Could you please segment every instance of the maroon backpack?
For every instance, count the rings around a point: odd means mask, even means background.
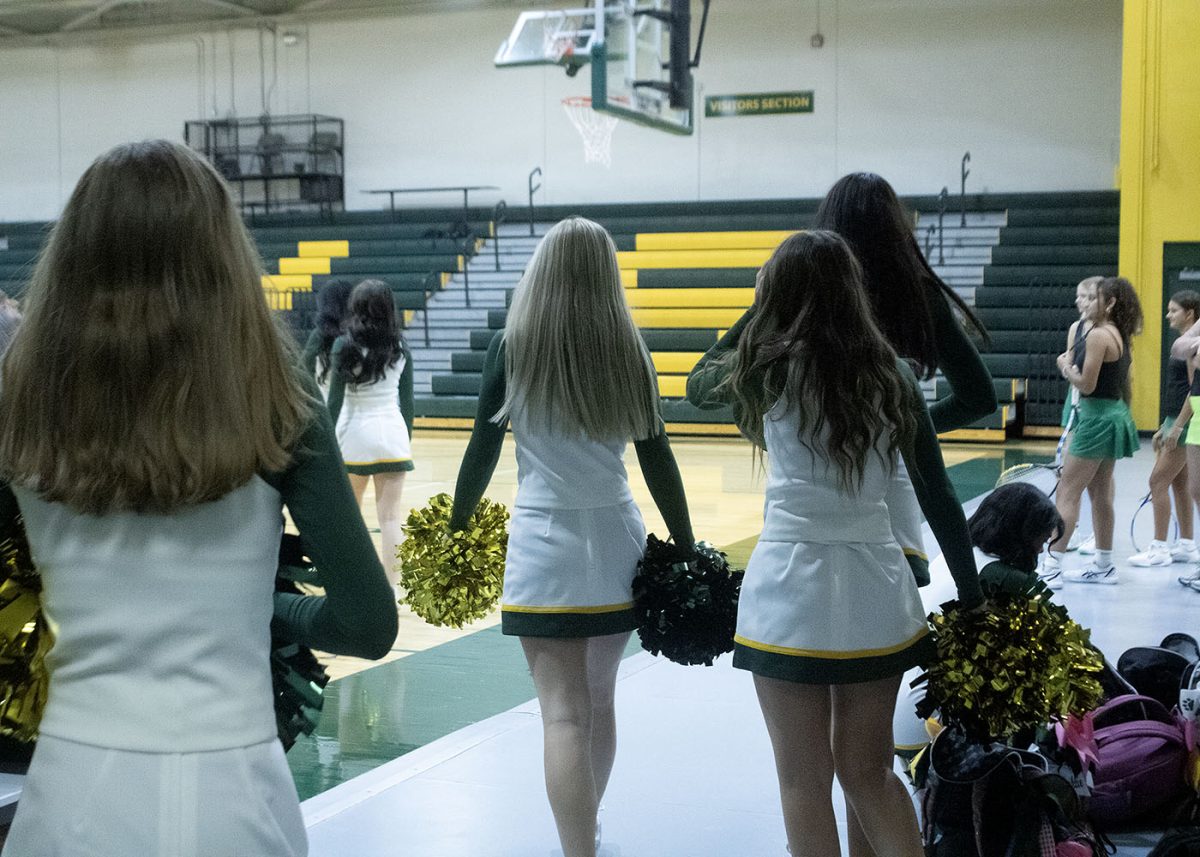
[[[1088,812],[1094,822],[1105,827],[1125,822],[1163,808],[1181,795],[1185,787],[1185,769],[1188,753],[1183,727],[1176,716],[1158,701],[1146,696],[1126,695],[1111,699],[1092,714],[1097,759],[1091,765],[1093,780]]]

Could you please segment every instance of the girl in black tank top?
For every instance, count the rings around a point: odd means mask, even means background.
[[[1189,491],[1189,467],[1187,450],[1179,441],[1186,431],[1192,409],[1188,394],[1200,395],[1200,373],[1196,373],[1195,389],[1189,379],[1188,361],[1169,356],[1165,369],[1162,409],[1165,419],[1152,440],[1157,459],[1149,478],[1149,485],[1155,532],[1148,549],[1131,557],[1130,564],[1141,567],[1165,566],[1177,562],[1200,562],[1200,554],[1193,540],[1193,524],[1192,501]],[[1170,328],[1182,335],[1200,318],[1200,295],[1192,291],[1179,291],[1167,303],[1166,320]],[[1178,539],[1173,543],[1168,541],[1170,526],[1172,492],[1174,496],[1175,515],[1178,526]],[[1192,575],[1180,579],[1189,583]]]
[[[1113,531],[1113,471],[1116,458],[1131,457],[1140,445],[1128,405],[1128,376],[1131,360],[1129,344],[1132,336],[1141,330],[1142,316],[1139,300],[1131,284],[1123,278],[1105,278],[1096,285],[1096,301],[1090,305],[1087,321],[1091,324],[1082,347],[1058,356],[1059,371],[1080,394],[1077,418],[1055,502],[1065,523],[1063,535],[1054,542],[1040,572],[1051,587],[1063,580],[1085,583],[1117,583],[1117,573],[1111,558]],[[1078,520],[1081,495],[1086,488],[1092,500],[1093,524],[1097,548],[1094,561],[1081,570],[1061,571],[1061,554],[1066,548]]]

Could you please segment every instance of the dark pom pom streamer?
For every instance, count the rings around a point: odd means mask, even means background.
[[[18,516],[0,528],[0,736],[11,740],[5,743],[11,746],[34,742],[47,695],[48,679],[43,660],[52,643],[51,635],[40,608],[41,583],[32,561],[22,521]]]
[[[1103,669],[1102,655],[1091,645],[1089,632],[1070,619],[1065,608],[1048,600],[1048,589],[1039,581],[1023,593],[993,592],[987,611],[969,614],[954,600],[943,605],[941,614],[931,614],[938,653],[928,672],[927,694],[917,712],[926,717],[937,709],[944,724],[961,728],[970,738],[986,741],[1006,739],[1021,731],[1088,712],[1098,706],[1103,693],[1098,679]]]
[[[695,545],[695,559],[689,564],[680,560],[680,548],[662,541],[652,534],[647,537],[646,551],[633,581],[633,590],[639,635],[643,648],[655,655],[661,654],[674,662],[686,665],[704,664],[710,667],[717,656],[733,650],[738,600],[743,574],[741,570],[731,570],[724,554],[703,541]]]
[[[466,623],[482,618],[493,611],[501,596],[508,536],[507,525],[509,514],[504,505],[482,498],[464,531],[450,532],[449,525],[453,504],[450,494],[442,493],[431,498],[427,507],[412,509],[403,530],[406,537],[398,551],[401,567],[400,583],[407,593],[404,600],[417,615],[430,624],[460,628]]]
[[[285,751],[292,747],[299,736],[311,734],[316,728],[323,705],[323,690],[330,678],[309,647],[273,637],[270,661],[277,732]],[[281,538],[278,570],[275,587],[277,592],[301,593],[296,582],[320,585],[320,574],[305,554],[300,537],[286,533]]]

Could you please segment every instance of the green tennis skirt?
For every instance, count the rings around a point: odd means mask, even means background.
[[[1069,450],[1072,455],[1079,458],[1096,459],[1116,459],[1132,457],[1139,448],[1139,441],[1136,428],[1127,405],[1123,400],[1081,397],[1078,405],[1079,411]]]

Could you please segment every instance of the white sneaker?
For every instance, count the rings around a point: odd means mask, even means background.
[[[1063,576],[1067,581],[1080,583],[1101,584],[1118,584],[1118,573],[1115,566],[1110,566],[1105,569],[1101,569],[1094,563],[1089,563],[1086,567],[1063,572]]]
[[[1170,565],[1174,561],[1172,557],[1172,549],[1166,541],[1152,540],[1146,551],[1133,555],[1129,559],[1130,565],[1138,567],[1156,567]],[[1194,545],[1191,550],[1195,551]]]
[[[1200,549],[1198,549],[1194,540],[1190,539],[1179,539],[1170,545],[1170,551],[1171,557],[1174,562],[1195,563],[1200,563]]]
[[[1082,555],[1094,555],[1096,551],[1095,538],[1094,534],[1089,534],[1078,542],[1077,551]],[[1073,536],[1072,542],[1075,541]]]
[[[1185,586],[1191,586],[1193,583],[1200,582],[1200,567],[1194,567],[1191,574],[1177,577],[1178,584]]]
[[[1050,590],[1058,590],[1063,588],[1063,577],[1061,567],[1057,566],[1048,566],[1044,564],[1038,568],[1038,579],[1047,586]]]

